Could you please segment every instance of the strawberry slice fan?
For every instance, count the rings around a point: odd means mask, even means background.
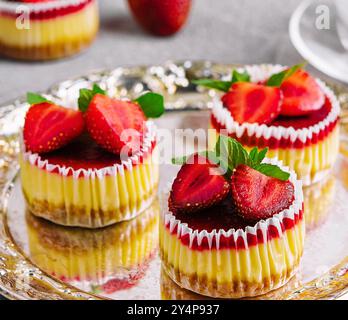
[[[163,96],[151,92],[147,92],[133,101],[113,99],[107,96],[105,91],[95,84],[92,89],[81,89],[78,101],[79,110],[57,105],[43,97],[33,93],[28,93],[28,102],[31,106],[26,114],[20,160],[22,185],[28,208],[33,214],[61,225],[97,228],[133,218],[149,207],[156,197],[159,176],[155,125],[148,119],[161,116],[164,111]],[[124,138],[124,132],[131,132],[130,136]]]
[[[214,98],[210,126],[210,145],[214,146],[220,134],[225,134],[241,143],[248,151],[255,147],[261,148],[269,147],[268,157],[278,159],[295,171],[305,186],[313,184],[324,179],[331,170],[338,156],[339,144],[339,123],[340,106],[337,98],[329,87],[322,81],[314,78],[303,69],[303,65],[296,65],[290,68],[277,65],[254,65],[233,71],[230,81],[203,79],[194,81],[195,84],[224,92],[221,98]]]
[[[282,286],[290,280],[297,270],[303,250],[305,228],[303,216],[303,197],[302,186],[295,173],[275,160],[266,158],[268,149],[253,148],[249,153],[236,139],[221,135],[213,150],[208,150],[180,159],[172,159],[175,164],[183,164],[172,185],[168,198],[168,209],[162,216],[160,224],[160,251],[164,268],[171,279],[182,287],[203,295],[220,298],[237,298],[261,295]]]

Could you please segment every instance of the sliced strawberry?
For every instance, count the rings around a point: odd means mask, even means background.
[[[278,213],[288,208],[292,203],[294,199],[294,185],[289,181],[282,181],[273,177],[269,177],[245,165],[241,165],[237,167],[231,179],[231,184],[232,196],[240,215],[249,221],[256,221],[269,218]]]
[[[306,71],[300,69],[287,79],[283,82],[280,88],[283,94],[283,101],[281,107],[281,115],[288,116],[299,116],[306,115],[314,111],[321,109],[324,103],[325,99],[324,94],[314,78],[309,75]]]
[[[59,149],[81,134],[84,129],[84,120],[82,112],[45,102],[40,104],[36,104],[30,107],[26,115],[23,133],[24,141],[27,150],[37,153],[44,153]]]
[[[110,152],[117,154],[125,153],[129,154],[136,151],[140,148],[144,132],[144,123],[146,120],[144,113],[138,104],[127,101],[116,100],[100,94],[96,94],[91,101],[85,114],[87,130],[94,140],[101,146]]]
[[[198,155],[193,155],[181,168],[173,184],[169,199],[169,209],[173,212],[192,212],[209,207],[223,200],[227,195],[230,189],[229,184],[221,174],[218,166],[208,162],[208,160],[203,157]]]
[[[229,110],[235,121],[241,124],[245,122],[252,123],[269,124],[279,115],[280,109],[281,93],[278,87],[266,87],[268,86],[253,83],[243,82],[237,82],[232,85],[229,92],[225,94],[222,98],[223,105]]]

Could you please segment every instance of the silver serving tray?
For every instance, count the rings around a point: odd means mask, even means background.
[[[0,165],[0,294],[12,299],[177,299],[198,299],[205,298],[178,287],[161,270],[161,263],[157,254],[149,261],[145,272],[135,284],[130,287],[109,292],[95,289],[104,281],[103,277],[117,278],[119,270],[114,273],[87,280],[76,279],[72,280],[57,279],[34,257],[29,239],[24,198],[22,194],[17,157],[19,148],[18,137],[28,106],[22,98],[4,105],[0,109],[0,148],[1,152]],[[257,298],[264,299],[333,299],[341,297],[348,292],[348,159],[347,136],[348,130],[346,107],[348,100],[348,92],[344,87],[334,86],[343,106],[342,119],[341,154],[333,173],[325,183],[313,186],[305,192],[308,196],[307,205],[312,206],[317,214],[307,218],[309,222],[304,254],[298,275],[281,289]],[[105,87],[111,95],[124,96],[135,96],[144,90],[150,89],[165,95],[167,112],[157,123],[159,127],[173,130],[177,128],[207,128],[208,124],[210,101],[215,91],[198,91],[196,87],[190,84],[190,80],[202,77],[220,77],[229,74],[235,65],[217,64],[205,61],[197,62],[186,61],[178,63],[169,62],[164,65],[120,68],[110,71],[97,72],[55,85],[46,93],[49,97],[62,103],[73,104],[77,97],[79,89],[97,83]],[[172,165],[161,165],[160,195],[179,169]],[[62,229],[51,224],[48,228],[60,233]],[[101,247],[95,246],[96,254]],[[121,228],[116,225],[110,228]],[[58,260],[56,264],[63,263]]]

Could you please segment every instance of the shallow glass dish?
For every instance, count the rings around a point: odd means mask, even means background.
[[[17,157],[19,148],[18,137],[28,106],[22,98],[0,107],[0,209],[0,294],[12,299],[198,299],[205,298],[181,288],[170,280],[163,270],[156,250],[158,245],[157,226],[161,200],[137,218],[130,221],[94,231],[75,228],[64,228],[34,217],[26,211],[24,199],[21,190]],[[341,120],[341,153],[333,172],[325,181],[305,189],[305,205],[307,209],[307,233],[304,254],[298,274],[284,287],[258,299],[331,299],[342,298],[348,291],[348,119],[347,115],[348,91],[339,86],[333,86],[343,105]],[[190,80],[201,77],[219,77],[229,74],[234,65],[222,65],[204,61],[198,62],[185,61],[178,63],[169,62],[163,65],[120,68],[110,71],[96,72],[89,75],[57,84],[46,93],[50,99],[66,104],[74,104],[80,88],[99,82],[113,96],[135,96],[144,90],[150,89],[165,95],[167,112],[157,123],[159,128],[176,129],[206,129],[208,125],[210,99],[215,94],[213,90],[201,91],[189,84]],[[165,163],[161,168],[160,197],[177,172],[179,167]],[[172,144],[182,142],[182,135],[175,133]],[[204,147],[204,143],[198,146],[193,143],[190,147]]]

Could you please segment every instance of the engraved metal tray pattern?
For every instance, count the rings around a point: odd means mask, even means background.
[[[33,263],[29,248],[25,214],[25,205],[21,190],[17,157],[19,148],[18,137],[28,106],[22,98],[1,106],[0,111],[0,232],[0,294],[12,299],[159,299],[164,298],[187,299],[199,299],[203,297],[182,289],[176,285],[162,272],[159,258],[156,254],[150,263],[146,272],[137,284],[130,288],[116,291],[111,294],[96,292],[92,283],[75,281],[69,283],[59,280],[43,271],[40,266]],[[318,212],[318,221],[308,230],[304,255],[298,275],[288,285],[259,299],[336,299],[348,293],[348,158],[348,119],[347,115],[348,91],[344,87],[333,85],[343,107],[341,119],[341,154],[331,178],[334,184],[334,193],[329,197],[322,212]],[[202,77],[219,77],[228,75],[235,65],[218,64],[205,61],[185,61],[179,63],[169,62],[163,65],[120,68],[111,71],[95,72],[85,76],[63,82],[53,86],[46,94],[52,99],[68,104],[76,101],[79,88],[98,83],[108,89],[109,94],[120,96],[135,96],[141,92],[149,89],[165,95],[167,114],[158,121],[158,126],[172,129],[179,128],[206,128],[209,115],[210,99],[215,94],[213,90],[200,90],[190,84],[190,80]],[[160,194],[179,169],[171,165],[162,165],[161,172]],[[314,199],[325,197],[319,186],[313,186],[310,194],[315,194]]]

